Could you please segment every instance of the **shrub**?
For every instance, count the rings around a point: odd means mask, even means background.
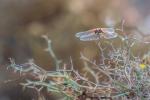
[[[35,79],[36,80],[31,80],[27,79],[25,83],[20,83],[22,86],[36,89],[39,93],[42,89],[46,89],[48,93],[52,93],[56,95],[58,94],[62,99],[59,100],[99,100],[103,99],[112,100],[130,100],[128,99],[137,100],[149,100],[150,98],[150,52],[146,53],[145,53],[143,57],[138,57],[133,55],[133,53],[131,49],[134,45],[136,42],[136,40],[127,36],[120,36],[118,34],[119,40],[122,44],[120,47],[115,47],[111,41],[103,39],[99,40],[98,39],[97,45],[101,53],[100,52],[101,59],[101,63],[99,64],[89,59],[82,53],[81,54],[81,59],[83,62],[85,66],[84,67],[84,73],[82,74],[79,73],[77,69],[75,71],[71,56],[70,59],[70,69],[68,69],[64,66],[60,66],[60,63],[62,63],[56,56],[52,49],[51,42],[51,41],[47,36],[43,36],[44,38],[47,42],[48,46],[47,50],[49,54],[53,57],[54,61],[55,61],[56,69],[55,71],[47,71],[39,66],[35,64],[33,60],[29,60],[27,63],[21,64],[20,65],[15,63],[14,59],[10,59],[11,63],[9,67],[13,68],[16,72],[20,72],[22,74],[32,75]],[[92,80],[88,77],[89,74],[93,77]],[[107,48],[103,48],[107,46]]]

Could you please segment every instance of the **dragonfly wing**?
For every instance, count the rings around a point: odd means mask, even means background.
[[[115,38],[119,35],[115,32],[115,29],[113,28],[102,28],[100,29],[104,32],[103,33],[104,38],[109,39]]]
[[[79,37],[84,36],[90,35],[90,34],[94,32],[90,30],[87,31],[79,32],[74,35],[79,38]]]
[[[115,31],[115,29],[113,28],[101,28],[101,30],[105,33],[114,33]]]
[[[88,41],[99,40],[100,38],[98,34],[97,36],[94,32],[94,34],[87,36],[81,36],[80,39],[82,41]]]
[[[109,33],[103,34],[103,35],[105,39],[110,39],[115,38],[119,35],[118,34],[114,32],[114,33],[109,34],[111,33],[107,34]]]
[[[85,35],[85,32],[79,32],[74,35],[79,38],[80,37],[83,35]]]
[[[94,33],[96,32],[93,30],[89,30],[87,31],[76,33],[75,37],[76,36],[77,37],[82,41],[88,41],[99,40],[100,38],[99,39],[100,36]]]

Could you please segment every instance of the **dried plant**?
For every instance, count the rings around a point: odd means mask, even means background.
[[[81,59],[84,63],[83,74],[80,74],[77,69],[76,71],[74,68],[73,62],[71,56],[70,59],[70,69],[67,69],[65,65],[64,66],[60,66],[62,62],[57,58],[53,50],[52,51],[51,41],[47,36],[43,36],[46,41],[47,41],[48,47],[46,50],[53,58],[55,62],[56,66],[56,70],[52,71],[47,71],[35,64],[33,60],[29,60],[28,62],[24,64],[20,64],[20,65],[15,63],[14,59],[10,59],[11,63],[9,67],[13,68],[16,72],[20,72],[20,74],[25,74],[33,76],[36,80],[31,80],[27,79],[25,83],[19,83],[25,87],[32,88],[33,88],[40,92],[42,89],[46,89],[48,93],[50,93],[59,94],[61,99],[59,100],[150,100],[150,52],[146,53],[143,57],[137,57],[132,54],[131,48],[133,47],[137,40],[135,38],[131,38],[127,36],[120,36],[118,35],[123,46],[117,47],[114,46],[112,41],[100,39],[97,44],[98,47],[101,53],[100,52],[101,59],[100,63],[98,63],[89,59],[81,52]],[[92,75],[92,79],[89,78],[88,75]],[[105,48],[106,44],[109,48]],[[83,36],[82,39],[84,39]],[[105,45],[102,44],[104,43]]]

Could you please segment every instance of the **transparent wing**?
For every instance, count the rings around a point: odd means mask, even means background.
[[[88,41],[99,40],[100,38],[100,36],[95,34],[94,32],[94,34],[86,36],[81,36],[79,39],[82,41]]]
[[[76,33],[75,36],[79,38],[79,37],[84,36],[88,36],[93,35],[94,31],[90,30],[82,32],[80,32]]]
[[[101,28],[101,30],[105,33],[114,33],[115,31],[115,29],[113,28]]]
[[[115,29],[113,28],[102,28],[100,29],[104,32],[103,33],[104,38],[109,39],[115,38],[119,35],[115,32]]]
[[[111,33],[104,33],[103,35],[105,39],[110,39],[115,38],[119,35],[118,34],[114,32],[114,33],[109,34]]]
[[[76,33],[75,37],[76,36],[77,37],[82,41],[89,41],[98,40],[99,39],[99,35],[95,34],[94,30],[89,30],[87,31]]]

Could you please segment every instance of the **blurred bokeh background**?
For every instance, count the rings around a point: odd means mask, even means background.
[[[97,27],[114,27],[121,28],[121,20],[124,19],[125,21],[124,29],[127,34],[138,33],[137,37],[143,41],[150,41],[149,35],[150,33],[150,0],[0,0],[0,66],[1,70],[0,71],[0,82],[3,83],[4,80],[17,78],[17,75],[10,71],[6,70],[6,68],[9,63],[9,58],[14,58],[17,63],[22,63],[26,62],[30,59],[34,59],[37,64],[45,69],[49,70],[50,69],[54,69],[55,65],[53,62],[53,60],[44,50],[46,47],[46,43],[43,38],[40,37],[43,35],[48,35],[52,42],[53,49],[59,59],[61,59],[64,63],[68,63],[70,56],[72,57],[73,61],[77,68],[82,68],[80,60],[80,53],[81,51],[91,59],[95,59],[98,58],[98,50],[94,42],[81,42],[74,36],[76,32],[83,31]],[[149,48],[149,46],[140,44],[140,48],[136,47],[135,51],[140,52],[138,51],[143,51],[145,47]],[[16,99],[10,99],[9,94],[5,93],[8,98],[6,99],[0,99],[1,100],[18,100]],[[0,88],[1,95],[5,89]],[[18,99],[21,100],[30,100],[28,99]],[[14,90],[10,88],[10,91],[14,91]],[[1,87],[5,87],[2,84]]]

